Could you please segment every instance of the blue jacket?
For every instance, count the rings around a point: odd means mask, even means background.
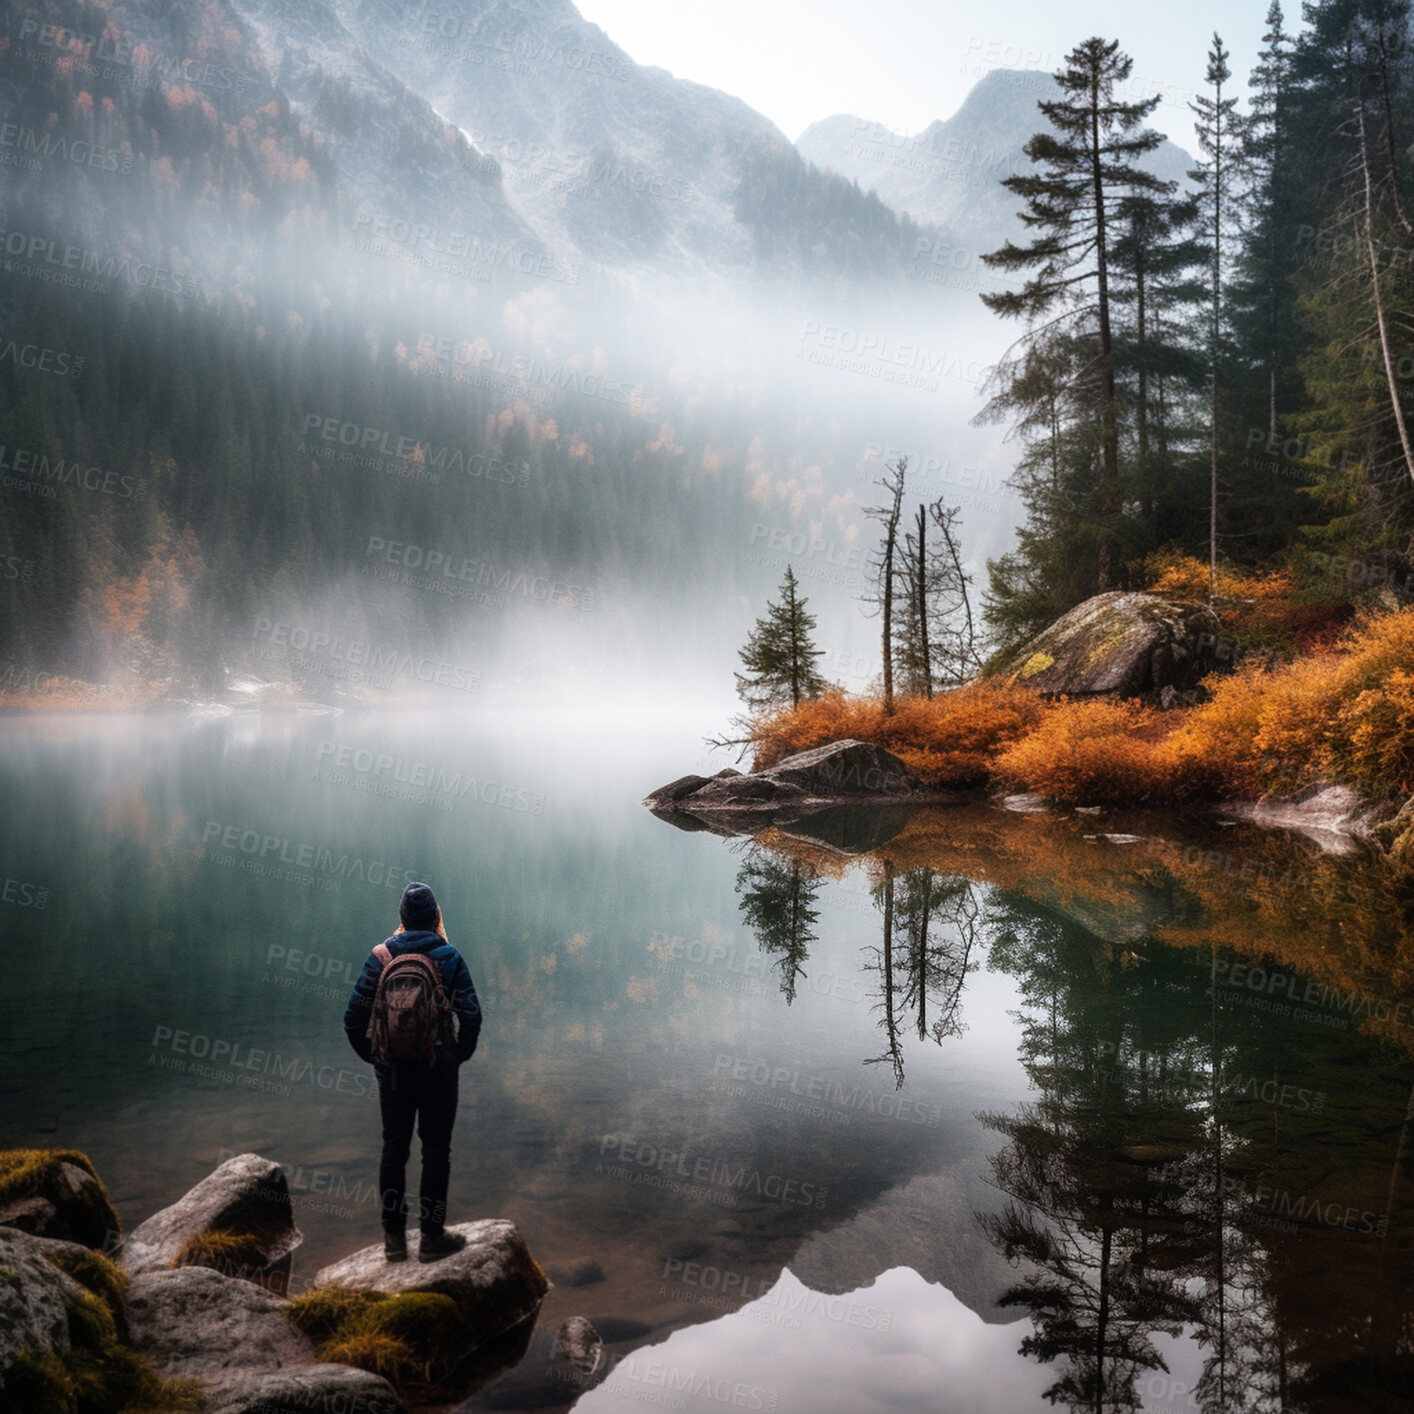
[[[459,1064],[470,1058],[475,1050],[481,1025],[481,1012],[467,965],[457,949],[435,932],[420,930],[395,934],[384,941],[394,956],[411,951],[421,952],[438,965],[457,1019],[456,1059]],[[344,1027],[351,1046],[363,1061],[374,1061],[366,1032],[383,964],[371,952],[350,996],[344,1016]]]

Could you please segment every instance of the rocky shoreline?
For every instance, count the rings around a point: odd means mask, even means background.
[[[97,1388],[113,1408],[148,1407],[219,1414],[401,1414],[417,1405],[461,1400],[517,1363],[526,1352],[549,1282],[512,1221],[494,1218],[451,1226],[468,1239],[462,1251],[435,1262],[418,1263],[414,1233],[407,1262],[386,1263],[380,1241],[318,1271],[308,1289],[291,1298],[293,1256],[302,1241],[281,1167],[251,1152],[232,1157],[184,1196],[125,1235],[87,1158],[73,1151],[0,1151],[0,1412],[87,1411]],[[602,1347],[587,1320],[573,1317],[556,1342],[556,1358],[580,1378],[593,1371]]]
[[[902,760],[880,746],[847,738],[787,757],[768,769],[744,773],[729,768],[709,777],[691,774],[661,786],[641,802],[660,818],[682,829],[732,836],[755,835],[767,828],[794,829],[845,855],[866,851],[898,828],[914,807],[992,804],[1007,810],[1033,814],[1054,813],[1062,808],[1038,795],[999,795],[986,789],[952,790],[930,787],[911,774]],[[1345,853],[1380,841],[1397,810],[1388,802],[1368,802],[1344,785],[1317,785],[1290,796],[1256,800],[1226,800],[1182,807],[1186,812],[1298,834],[1323,852]],[[1083,813],[1105,813],[1100,807],[1088,807]]]

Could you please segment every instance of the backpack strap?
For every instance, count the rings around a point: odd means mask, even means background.
[[[376,945],[372,951],[373,955],[378,958],[382,967],[386,967],[391,960],[393,956],[385,941]]]

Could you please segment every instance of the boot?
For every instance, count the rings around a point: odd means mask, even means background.
[[[405,1232],[401,1230],[385,1230],[384,1239],[385,1260],[390,1263],[401,1262],[407,1260],[408,1252]]]
[[[423,1232],[419,1244],[418,1261],[424,1263],[432,1262],[462,1250],[467,1243],[464,1235],[448,1232],[444,1229],[440,1229],[435,1232]]]

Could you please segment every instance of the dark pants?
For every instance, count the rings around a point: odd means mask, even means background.
[[[403,1232],[406,1225],[406,1172],[415,1124],[422,1148],[419,1223],[422,1233],[440,1233],[445,1222],[450,1169],[452,1131],[458,1103],[458,1066],[455,1061],[440,1061],[433,1066],[423,1062],[393,1062],[377,1067],[383,1140],[378,1183],[382,1194],[382,1227],[387,1231]]]

